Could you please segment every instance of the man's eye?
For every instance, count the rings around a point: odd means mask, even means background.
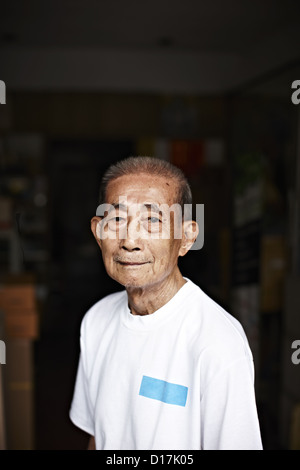
[[[156,233],[160,231],[161,229],[161,221],[158,217],[152,216],[154,217],[148,217],[147,220],[146,225],[147,223],[147,230],[151,232],[152,233]]]
[[[114,229],[125,224],[126,222],[126,218],[118,216],[114,217],[111,217],[107,222],[110,229]]]
[[[156,217],[148,217],[148,222],[153,223],[159,223],[160,221],[160,219]]]

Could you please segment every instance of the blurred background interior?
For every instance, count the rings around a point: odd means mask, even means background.
[[[200,250],[190,252],[180,263],[183,274],[195,282],[215,300],[240,320],[248,336],[256,367],[256,392],[264,449],[300,449],[300,366],[292,362],[292,343],[300,338],[300,262],[299,239],[300,217],[300,105],[292,103],[292,83],[300,78],[300,3],[292,0],[241,2],[237,0],[142,1],[50,0],[2,1],[0,20],[0,79],[6,83],[6,103],[0,106],[0,279],[1,340],[5,341],[0,368],[0,447],[10,449],[85,449],[88,437],[73,426],[68,417],[79,353],[79,326],[85,311],[102,296],[120,289],[105,273],[100,253],[90,230],[90,220],[96,211],[100,178],[108,165],[130,155],[149,155],[169,160],[183,169],[190,181],[195,203],[205,204],[204,247]]]

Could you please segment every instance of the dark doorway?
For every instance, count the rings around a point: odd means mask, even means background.
[[[50,259],[47,271],[48,297],[42,313],[40,338],[36,343],[35,355],[36,363],[36,449],[75,449],[86,448],[87,436],[75,428],[69,419],[68,413],[72,396],[79,354],[79,333],[81,319],[90,306],[104,296],[121,288],[105,274],[100,252],[90,230],[90,220],[96,213],[101,176],[110,164],[131,155],[134,149],[134,143],[130,141],[107,141],[57,140],[49,142],[47,156],[47,174],[49,190],[49,228],[48,239]]]

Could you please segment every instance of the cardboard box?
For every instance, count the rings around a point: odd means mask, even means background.
[[[2,311],[4,316],[4,325],[6,334],[8,338],[22,338],[37,339],[38,335],[38,325],[39,321],[35,289],[35,285],[31,281],[31,277],[21,276],[13,276],[5,279],[5,283],[3,282],[0,286],[0,311]]]
[[[5,326],[6,336],[9,338],[23,338],[38,339],[38,333],[39,319],[35,310],[23,310],[21,313],[18,309],[15,311],[10,309],[9,313],[5,314],[4,320]]]
[[[17,285],[9,284],[2,284],[0,287],[0,309],[7,313],[12,309],[15,311],[18,309],[22,310],[27,309],[35,309],[36,302],[35,297],[35,289],[34,285],[30,284],[15,284]]]

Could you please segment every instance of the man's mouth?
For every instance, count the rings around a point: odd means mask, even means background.
[[[147,262],[134,261],[130,261],[116,260],[117,262],[123,266],[139,266],[149,263],[146,261]]]

